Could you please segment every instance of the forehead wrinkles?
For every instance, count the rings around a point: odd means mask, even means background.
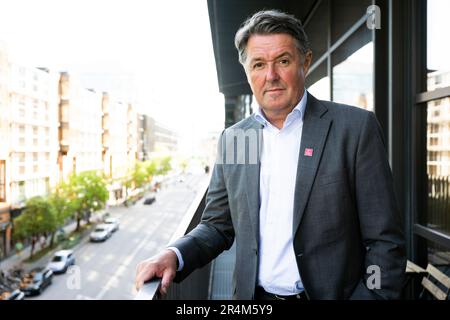
[[[269,60],[273,59],[277,57],[282,53],[287,52],[294,56],[296,48],[294,42],[290,39],[282,39],[264,36],[254,36],[250,38],[247,46],[247,50],[248,58],[253,59],[257,58]]]

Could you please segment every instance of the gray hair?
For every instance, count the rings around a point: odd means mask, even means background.
[[[247,58],[246,49],[248,41],[251,36],[256,34],[260,35],[275,34],[290,34],[294,39],[297,47],[301,53],[306,54],[310,49],[310,44],[307,36],[303,28],[301,21],[292,15],[276,10],[264,10],[256,13],[245,21],[238,30],[235,36],[235,45],[239,54],[239,61],[243,66]]]

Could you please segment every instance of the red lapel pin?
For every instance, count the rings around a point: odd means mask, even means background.
[[[305,156],[312,157],[313,155],[313,149],[311,148],[305,148],[304,155]]]

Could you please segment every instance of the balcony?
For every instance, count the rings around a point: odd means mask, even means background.
[[[209,264],[200,269],[198,269],[180,283],[172,283],[169,288],[166,295],[161,297],[158,290],[162,279],[156,278],[146,283],[136,296],[134,300],[230,300],[232,297],[232,271],[234,267],[235,255],[235,246],[233,245],[231,249],[224,252]],[[188,233],[200,222],[201,216],[205,207],[205,202],[207,187],[207,183],[201,190],[190,206],[169,243]]]

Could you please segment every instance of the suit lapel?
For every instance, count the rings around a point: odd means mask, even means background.
[[[297,230],[301,222],[304,212],[316,174],[328,133],[331,121],[322,117],[327,111],[326,107],[308,93],[306,110],[304,117],[300,150],[297,170],[294,200],[293,233],[294,238]]]
[[[259,193],[260,171],[260,163],[262,140],[262,125],[257,122],[257,121],[253,119],[248,127],[244,128],[244,130],[256,130],[257,142],[258,144],[257,149],[258,147],[257,164],[247,164],[243,165],[243,169],[245,172],[246,179],[245,184],[245,190],[247,198],[249,211],[250,221],[253,228],[253,237],[257,246],[259,239],[259,212],[260,204]],[[250,146],[246,145],[246,159],[249,159],[249,147]]]

